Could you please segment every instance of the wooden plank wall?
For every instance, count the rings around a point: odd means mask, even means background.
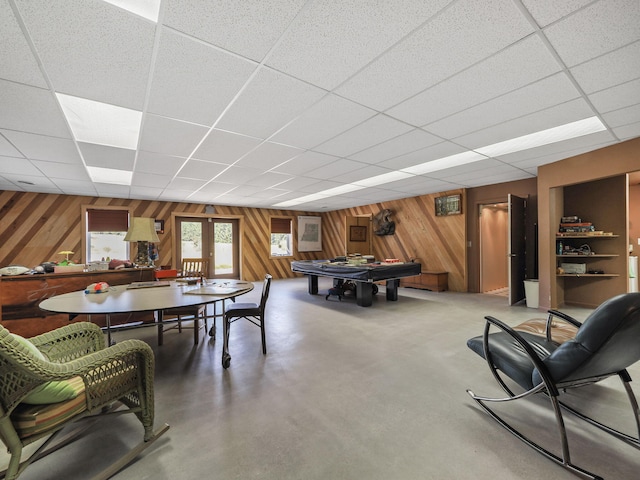
[[[427,195],[323,213],[250,208],[215,205],[216,215],[242,217],[242,273],[245,280],[258,281],[268,272],[276,278],[288,278],[297,276],[290,271],[290,260],[331,258],[345,253],[345,216],[374,215],[386,207],[394,212],[392,218],[396,224],[395,235],[373,237],[373,253],[376,258],[398,258],[402,260],[415,259],[423,264],[423,270],[449,271],[449,290],[466,291],[465,213],[446,217],[435,217],[434,200],[436,196],[462,193],[464,206],[464,189],[432,195]],[[46,261],[61,261],[59,251],[70,250],[75,252],[71,260],[81,264],[82,234],[81,211],[83,205],[104,206],[120,206],[133,209],[134,216],[149,217],[165,221],[165,234],[160,234],[159,265],[173,265],[172,248],[171,214],[205,214],[205,205],[199,204],[33,193],[0,190],[0,266],[16,264],[32,267]],[[292,215],[294,222],[294,238],[296,234],[297,215],[320,215],[322,219],[323,252],[294,253],[294,257],[269,257],[269,221],[272,216]]]
[[[134,216],[149,217],[165,221],[165,234],[159,234],[159,265],[173,265],[172,248],[171,214],[205,214],[205,205],[200,204],[62,195],[9,191],[0,191],[0,267],[12,264],[34,267],[45,261],[59,261],[64,258],[56,253],[65,249],[75,252],[69,259],[77,263],[82,263],[82,230],[81,213],[83,205],[132,207]],[[292,257],[278,258],[269,256],[270,216],[290,215],[296,220],[298,215],[320,215],[316,213],[222,206],[215,205],[216,215],[240,216],[243,220],[242,245],[242,271],[244,280],[260,281],[267,272],[278,278],[295,277],[290,268],[290,260],[324,258],[324,252],[297,253]]]
[[[346,236],[344,220],[346,216],[375,215],[385,208],[393,211],[392,219],[396,225],[395,234],[386,236],[373,235],[372,253],[376,259],[397,258],[403,261],[414,259],[422,264],[423,271],[448,271],[449,290],[466,292],[466,243],[465,220],[466,214],[464,207],[461,215],[439,217],[435,216],[435,197],[462,193],[462,205],[465,205],[466,190],[460,189],[445,192],[402,199],[329,212],[323,214],[324,250],[331,257],[345,254]]]

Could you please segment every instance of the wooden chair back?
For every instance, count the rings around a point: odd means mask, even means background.
[[[205,277],[205,278],[209,276],[209,258],[183,258],[182,261],[181,276],[184,277]]]

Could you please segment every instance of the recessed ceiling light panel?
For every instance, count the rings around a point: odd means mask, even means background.
[[[77,141],[117,147],[135,150],[137,148],[142,116],[142,112],[82,98],[56,93],[57,97],[74,136]]]

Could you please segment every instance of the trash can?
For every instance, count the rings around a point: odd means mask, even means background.
[[[539,286],[538,279],[530,279],[524,281],[525,292],[526,306],[530,308],[539,308]]]

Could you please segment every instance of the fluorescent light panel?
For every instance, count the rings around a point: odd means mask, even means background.
[[[108,168],[87,166],[87,169],[92,181],[98,183],[104,183],[121,185],[130,186],[132,181],[133,172]]]
[[[598,117],[594,116],[585,119],[522,136],[513,139],[445,157],[409,167],[396,171],[353,182],[362,188],[375,186],[416,175],[420,175],[475,162],[498,156],[517,152],[598,132],[606,129]],[[272,205],[276,207],[288,207],[335,195],[339,193],[328,193],[335,189],[326,190],[317,193],[315,198],[311,195]]]
[[[513,153],[533,148],[583,136],[605,130],[606,128],[602,123],[599,118],[594,116],[578,121],[552,128],[519,137],[477,149],[475,151],[487,156],[492,157]]]
[[[56,93],[56,95],[75,138],[77,141],[117,147],[135,150],[137,148],[142,116],[142,112],[82,98]]]
[[[148,19],[157,24],[159,14],[160,0],[103,0],[118,7],[140,16]]]
[[[473,151],[467,151],[461,153],[452,155],[402,169],[401,171],[415,175],[419,175],[454,167],[486,159],[488,158]]]

